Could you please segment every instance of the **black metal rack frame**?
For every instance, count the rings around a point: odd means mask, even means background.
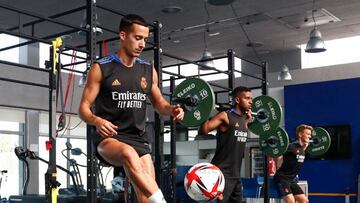
[[[182,65],[192,64],[200,66],[216,72],[211,73],[193,75],[198,77],[222,73],[228,75],[228,87],[225,87],[212,82],[207,82],[211,85],[215,87],[221,88],[224,90],[214,91],[215,95],[218,93],[229,93],[229,103],[231,99],[230,96],[231,91],[234,89],[235,83],[235,72],[241,73],[243,75],[260,81],[261,85],[254,87],[248,87],[251,89],[261,89],[261,95],[268,95],[267,79],[267,75],[268,65],[266,61],[261,64],[259,64],[251,61],[237,56],[240,59],[252,64],[261,69],[261,77],[255,76],[242,71],[236,70],[234,61],[235,53],[230,49],[229,49],[226,56],[221,56],[210,59],[204,60],[192,61],[170,54],[162,52],[162,55],[185,62],[181,63],[173,64],[162,67],[164,69],[176,66],[178,67],[178,74],[174,73],[164,70],[161,72],[171,75],[170,79],[162,81],[170,81],[170,98],[171,98],[175,85],[175,80],[179,79],[183,79],[191,76],[185,76],[180,74],[180,69]],[[172,163],[171,162],[172,170],[176,170],[176,128],[172,122],[170,122],[171,136],[170,150]],[[200,63],[211,60],[221,59],[223,58],[227,58],[228,64],[228,71],[224,71],[216,69],[217,68],[207,66]],[[264,202],[269,203],[269,179],[268,164],[267,157],[264,157]],[[174,177],[172,186],[174,187],[176,179]]]
[[[11,6],[0,3],[0,8],[8,9],[15,12],[34,17],[39,19],[24,24],[23,27],[31,26],[33,32],[36,24],[46,21],[70,28],[65,31],[43,37],[37,37],[33,34],[29,35],[14,31],[20,29],[17,25],[8,29],[0,28],[0,33],[3,33],[27,39],[30,41],[6,47],[0,49],[0,51],[4,51],[37,42],[42,42],[47,44],[51,44],[50,39],[64,35],[70,34],[79,31],[83,31],[88,33],[86,40],[86,44],[74,47],[65,44],[64,50],[74,50],[88,54],[86,58],[78,56],[82,61],[71,64],[65,64],[64,67],[89,62],[88,64],[92,64],[96,59],[96,48],[98,45],[100,51],[102,41],[108,42],[118,40],[120,37],[115,37],[96,41],[97,39],[95,32],[89,32],[96,27],[95,10],[97,8],[107,11],[120,16],[124,16],[126,14],[101,5],[95,5],[94,0],[86,0],[86,5],[53,15],[47,17],[31,12],[15,8]],[[202,76],[220,73],[229,75],[228,84],[228,88],[214,83],[209,83],[213,86],[223,89],[217,92],[229,92],[234,88],[235,82],[234,72],[237,72],[249,77],[257,79],[261,81],[261,85],[252,89],[257,89],[261,88],[263,96],[267,94],[267,80],[266,76],[267,70],[267,63],[259,64],[243,59],[244,60],[261,68],[262,72],[262,77],[253,76],[235,69],[234,59],[235,55],[232,50],[228,50],[227,56],[217,57],[209,60],[213,60],[228,57],[228,71],[224,71],[211,67],[205,66],[199,63],[207,60],[197,61],[192,61],[166,53],[161,51],[161,24],[155,21],[151,26],[151,32],[153,32],[153,42],[146,43],[151,46],[145,48],[144,51],[150,50],[154,50],[154,68],[157,70],[159,78],[159,87],[162,92],[162,82],[167,81],[162,79],[162,72],[176,77],[169,79],[173,84],[176,79],[186,78],[184,75],[175,74],[162,69],[176,65],[180,68],[180,66],[190,63],[203,66],[209,69],[217,72],[198,75]],[[94,129],[90,126],[87,126],[87,136],[88,144],[87,148],[88,160],[87,180],[88,184],[87,195],[87,203],[92,203],[96,202],[96,162],[94,154],[95,150],[91,142],[91,135]],[[155,118],[155,163],[156,175],[158,183],[162,183],[162,177],[161,172],[164,167],[163,142],[163,135],[162,130],[164,127],[164,122],[162,117],[156,113]],[[86,8],[87,24],[90,25],[89,29],[82,28],[57,20],[59,17],[84,10]],[[171,131],[172,136],[171,144],[172,168],[176,168],[175,152],[175,128],[172,126]],[[184,61],[184,63],[166,66],[162,66],[162,57],[164,56]],[[0,61],[0,63],[15,65],[23,68],[27,68],[47,72],[47,70],[31,66]],[[0,80],[25,84],[24,82],[4,78],[0,78]],[[117,34],[119,32],[100,26],[99,27],[108,32]],[[43,85],[34,83],[26,85],[33,85],[43,87],[47,87],[50,85]],[[265,174],[265,192],[268,187],[267,178]],[[265,159],[265,166],[266,174],[268,173],[267,166],[267,159]],[[170,92],[172,93],[175,85],[171,85]],[[173,191],[173,202],[175,202],[175,191]],[[81,71],[77,71],[66,69],[65,70],[81,73]],[[265,199],[268,199],[268,192],[265,193]],[[85,75],[89,68],[86,68]]]

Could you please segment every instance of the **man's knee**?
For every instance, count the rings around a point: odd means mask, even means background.
[[[310,202],[306,199],[301,199],[303,200],[297,200],[298,203],[306,203]]]
[[[285,199],[284,197],[284,202],[287,203],[295,203],[295,200],[291,199]]]
[[[139,158],[135,150],[131,148],[125,148],[124,150],[123,148],[119,154],[119,157],[122,161],[125,166],[125,167],[129,168],[131,166],[136,165],[140,165],[139,162]]]
[[[309,203],[308,199],[305,197],[297,199],[297,202],[302,203]]]
[[[295,203],[295,199],[293,195],[291,194],[287,194],[289,195],[284,196],[284,198],[283,198],[286,203]]]

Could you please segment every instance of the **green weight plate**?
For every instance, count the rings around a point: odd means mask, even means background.
[[[250,124],[249,122],[249,130],[253,132],[253,133],[261,136],[262,135],[268,134],[277,129],[280,123],[281,118],[282,114],[282,110],[280,105],[276,100],[271,97],[262,95],[253,99],[252,109],[252,113],[253,112],[258,114],[258,116],[254,116]]]
[[[184,112],[184,119],[180,122],[183,126],[190,127],[194,127],[199,126],[207,120],[215,107],[215,96],[213,91],[211,87],[208,83],[201,79],[197,78],[189,78],[180,83],[175,89],[173,93],[173,97],[172,102],[174,104],[181,104],[183,108]]]
[[[265,135],[260,136],[259,141],[260,148],[266,156],[272,157],[276,157],[280,156],[285,153],[288,147],[289,141],[288,135],[284,129],[280,127],[279,126],[276,130],[268,134],[263,134]]]
[[[331,143],[331,139],[329,134],[324,128],[318,127],[314,127],[312,134],[311,142],[306,150],[306,152],[312,156],[319,156],[327,152],[330,147]]]

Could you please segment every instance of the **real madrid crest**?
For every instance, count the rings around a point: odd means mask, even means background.
[[[147,83],[146,76],[145,78],[144,76],[140,78],[140,84],[142,89],[146,89],[148,84]]]

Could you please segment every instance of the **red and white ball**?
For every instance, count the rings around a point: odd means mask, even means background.
[[[218,197],[223,191],[225,184],[225,180],[223,174],[219,168],[214,165],[210,163],[198,163],[189,169],[185,176],[184,181],[184,187],[187,193],[193,200],[201,202],[207,201],[211,201]]]

